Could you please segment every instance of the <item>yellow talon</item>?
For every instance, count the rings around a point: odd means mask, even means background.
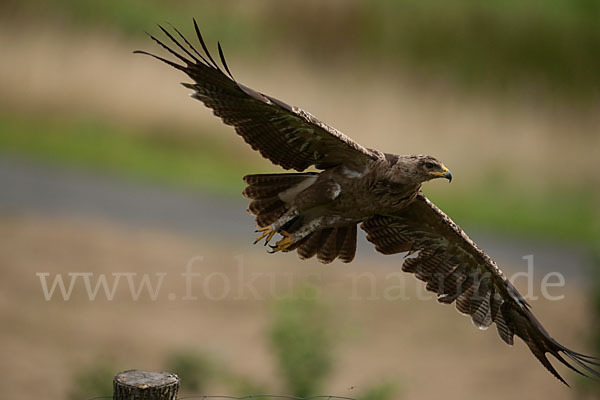
[[[287,232],[283,231],[280,231],[281,235],[284,236],[282,239],[277,242],[275,246],[271,246],[272,250],[271,253],[274,253],[279,251],[283,251],[285,250],[293,244],[292,240],[290,236]]]
[[[266,246],[270,241],[276,233],[276,231],[272,230],[271,230],[266,239],[264,245]]]
[[[258,238],[254,241],[254,245],[260,241],[264,238],[266,238],[265,243],[265,245],[269,243],[269,242],[275,234],[276,232],[277,231],[273,230],[272,226],[269,226],[265,227],[259,228],[255,231],[260,232],[262,232]]]

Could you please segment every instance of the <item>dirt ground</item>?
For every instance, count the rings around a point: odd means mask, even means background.
[[[183,348],[210,352],[237,371],[278,388],[278,373],[265,334],[269,321],[269,310],[275,297],[288,293],[293,286],[311,285],[336,312],[332,323],[338,339],[336,369],[326,388],[327,393],[353,397],[368,384],[384,381],[399,382],[404,399],[522,398],[525,392],[530,399],[565,399],[574,394],[548,374],[520,341],[512,348],[505,345],[492,328],[482,333],[452,308],[426,298],[421,284],[408,274],[398,274],[400,261],[377,255],[346,266],[337,262],[327,267],[314,262],[300,262],[294,254],[266,255],[263,248],[246,244],[200,241],[194,237],[165,232],[143,230],[95,220],[44,217],[24,214],[0,217],[0,312],[2,323],[0,333],[0,370],[5,398],[16,400],[34,398],[65,399],[74,372],[100,357],[111,357],[121,369],[163,369],[162,361],[168,352]],[[153,283],[158,272],[166,274],[154,301],[146,290],[134,301],[124,277],[110,302],[101,289],[93,302],[89,300],[82,280],[77,281],[67,302],[57,292],[46,302],[38,273],[49,273],[49,283],[56,274],[93,273],[92,286],[100,274],[128,273],[149,274]],[[586,301],[578,287],[567,287],[563,301],[532,301],[534,310],[554,337],[576,350],[585,351]],[[189,293],[182,275],[191,259],[192,270],[201,276],[193,279]],[[572,382],[574,377],[566,371],[567,379]]]

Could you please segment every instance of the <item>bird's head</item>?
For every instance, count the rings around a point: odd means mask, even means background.
[[[422,155],[407,155],[405,156],[400,156],[396,164],[392,167],[395,177],[404,183],[416,183],[420,184],[427,181],[437,178],[446,178],[450,182],[452,179],[452,174],[441,162],[432,156]]]

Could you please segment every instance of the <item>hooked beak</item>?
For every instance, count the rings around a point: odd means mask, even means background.
[[[430,172],[430,174],[436,176],[446,178],[450,183],[452,180],[452,175],[450,171],[444,166],[443,166],[441,172]]]

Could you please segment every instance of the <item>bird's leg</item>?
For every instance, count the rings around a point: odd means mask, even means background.
[[[314,219],[297,229],[291,234],[282,229],[278,232],[284,237],[273,246],[269,246],[273,249],[269,253],[274,253],[280,251],[286,251],[289,247],[303,239],[314,232],[325,227],[332,226],[341,218],[337,216],[322,216]]]
[[[283,226],[294,218],[298,215],[298,211],[295,209],[290,209],[285,213],[276,221],[272,225],[265,227],[259,228],[255,231],[261,233],[254,242],[254,245],[263,239],[265,239],[264,245],[267,245],[276,233],[280,233],[283,235],[281,228]]]
[[[287,211],[272,225],[275,230],[281,233],[282,231],[282,227],[300,214],[296,208],[291,208],[291,209]]]
[[[277,241],[275,246],[270,246],[271,248],[272,249],[268,252],[272,254],[279,251],[284,251],[290,246],[294,243],[293,242],[291,235],[287,232],[283,230],[279,232],[283,237],[281,240]]]
[[[289,251],[290,246],[302,240],[309,235],[319,230],[335,226],[341,222],[352,222],[356,223],[356,220],[348,220],[336,215],[332,215],[330,216],[323,216],[317,217],[304,224],[299,228],[295,229],[293,233],[290,233],[280,228],[278,232],[284,237],[274,245],[270,245],[271,249],[270,253],[274,253],[280,251]]]

